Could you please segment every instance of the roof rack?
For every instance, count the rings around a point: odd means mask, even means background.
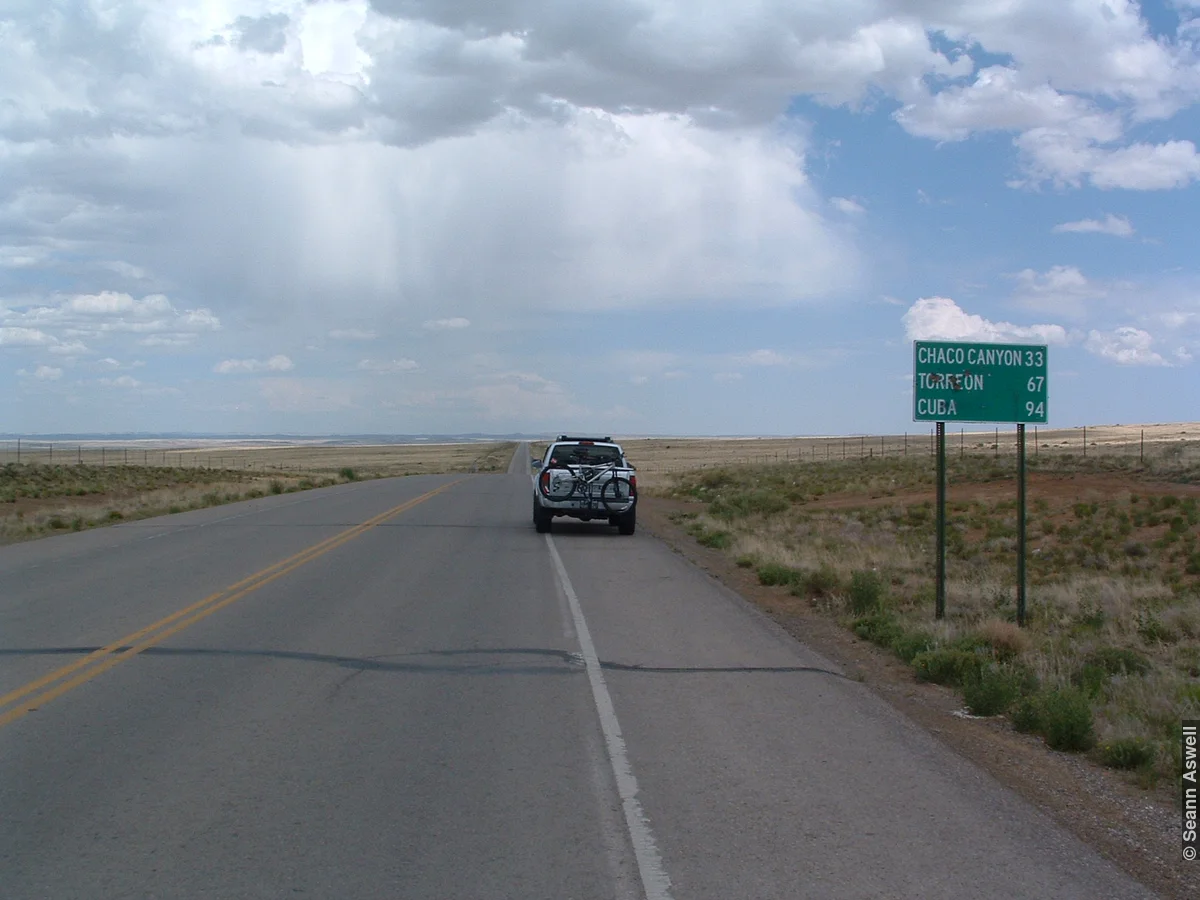
[[[612,436],[600,437],[584,437],[564,435],[560,435],[556,440],[560,442],[568,441],[585,442],[612,443]]]

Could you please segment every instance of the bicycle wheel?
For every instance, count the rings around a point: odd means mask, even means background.
[[[539,481],[540,490],[547,499],[557,502],[569,499],[576,492],[579,482],[574,473],[566,468],[545,469]]]
[[[601,503],[609,512],[614,512],[626,506],[635,496],[631,482],[624,477],[616,476],[606,481],[602,487],[600,494]]]

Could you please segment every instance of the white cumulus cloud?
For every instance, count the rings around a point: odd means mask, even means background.
[[[1200,178],[1200,155],[1191,141],[1176,140],[1156,145],[1140,143],[1099,153],[1090,167],[1090,181],[1098,188],[1121,188],[1145,190],[1162,190],[1185,187]]]
[[[38,329],[19,326],[0,327],[0,346],[13,347],[41,347],[55,344],[56,340],[50,335]]]
[[[1111,214],[1107,214],[1103,220],[1087,219],[1063,223],[1055,226],[1052,230],[1056,233],[1096,233],[1122,237],[1130,237],[1135,233],[1133,227],[1127,218]]]
[[[319,378],[269,377],[258,380],[259,390],[269,409],[282,412],[311,413],[330,413],[355,407],[354,389],[351,385],[338,380]]]
[[[860,203],[853,199],[841,197],[832,197],[829,202],[841,212],[848,215],[862,215],[865,211],[865,207]]]
[[[738,357],[738,361],[748,365],[759,366],[784,366],[789,365],[791,361],[788,356],[772,349],[758,349]]]
[[[98,380],[99,384],[106,387],[122,389],[133,389],[141,386],[143,383],[129,375],[125,375],[115,378],[102,378]]]
[[[1026,268],[1017,274],[1014,298],[1024,307],[1050,314],[1081,318],[1087,314],[1089,302],[1106,296],[1107,290],[1091,282],[1077,267],[1060,265],[1041,273]]]
[[[482,378],[478,384],[463,391],[459,397],[474,406],[478,414],[491,421],[524,418],[544,423],[567,422],[563,427],[569,427],[571,419],[576,418],[584,411],[570,396],[566,389],[559,383],[534,373],[524,372],[505,372]]]
[[[61,379],[63,372],[61,368],[44,365],[38,365],[32,372],[24,369],[18,370],[17,374],[22,377],[43,381],[55,381]]]
[[[471,323],[469,319],[462,317],[453,317],[425,321],[423,328],[430,330],[452,330],[461,329],[469,327]]]
[[[994,322],[977,315],[967,313],[948,297],[919,298],[904,314],[903,321],[908,340],[948,340],[1009,343],[1033,341],[1040,343],[1063,345],[1067,343],[1066,328],[1056,324],[1040,324],[1029,326],[1021,326],[1006,322]]]
[[[123,363],[119,360],[111,357],[106,357],[95,362],[94,367],[105,371],[113,371],[140,368],[145,366],[145,361],[136,360],[130,363]]]
[[[34,341],[60,355],[73,356],[88,352],[88,348],[81,339],[86,338],[90,342],[118,341],[134,337],[144,346],[186,346],[197,340],[201,334],[218,331],[221,327],[220,319],[207,308],[177,309],[169,298],[161,294],[150,294],[138,299],[124,292],[102,291],[94,294],[64,294],[36,300],[6,309],[5,321],[13,324],[0,330],[16,334],[13,340]],[[0,343],[10,340],[0,333]]]
[[[1099,189],[1160,190],[1186,187],[1200,177],[1200,157],[1191,141],[1179,140],[1158,144],[1138,143],[1124,147],[1108,146],[1103,142],[1115,140],[1112,136],[1097,137],[1068,129],[1040,128],[1023,133],[1015,142],[1026,159],[1029,176],[1025,183],[1049,181],[1062,186],[1080,187],[1086,180]]]
[[[405,358],[389,360],[379,360],[365,359],[360,361],[357,367],[359,370],[376,374],[396,374],[415,371],[419,368],[419,364],[413,360]]]
[[[275,373],[291,371],[294,367],[294,363],[288,356],[280,354],[264,360],[254,359],[225,359],[214,366],[213,371],[218,374],[253,374],[267,372]]]
[[[1095,330],[1090,331],[1084,345],[1087,350],[1101,357],[1122,365],[1162,366],[1169,365],[1168,361],[1159,353],[1153,349],[1154,340],[1150,333],[1132,326],[1123,326],[1107,332]]]

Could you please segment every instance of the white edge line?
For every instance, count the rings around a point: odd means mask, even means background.
[[[638,799],[638,784],[631,767],[617,717],[580,604],[551,536],[547,534],[546,541],[558,577],[567,597],[615,780],[646,900],[672,900],[670,882],[648,821]]]

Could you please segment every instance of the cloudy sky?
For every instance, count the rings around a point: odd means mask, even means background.
[[[1049,343],[1052,426],[1200,419],[1200,0],[268,0],[3,0],[0,20],[0,432],[178,431],[336,433],[506,432],[586,428],[623,433],[841,433],[925,430],[911,421],[912,339],[951,338]]]

